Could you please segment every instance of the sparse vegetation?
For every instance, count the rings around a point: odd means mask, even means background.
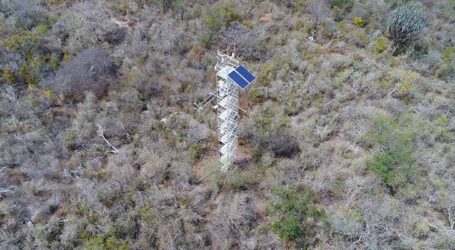
[[[108,0],[86,1],[56,0],[0,0],[0,249],[414,249],[455,249],[455,188],[453,179],[455,156],[455,43],[455,0],[424,1],[393,0],[377,1],[343,0],[277,0],[255,1],[225,0]],[[238,153],[234,166],[225,173],[220,171],[216,112],[209,104],[202,113],[192,108],[215,88],[215,57],[218,50],[227,53],[235,52],[237,58],[255,74],[257,81],[240,95],[240,120],[238,130]]]

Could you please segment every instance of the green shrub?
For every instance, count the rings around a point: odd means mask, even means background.
[[[201,46],[205,48],[208,48],[213,40],[213,36],[215,36],[211,33],[202,33],[198,36],[198,40]]]
[[[304,233],[301,227],[301,225],[300,220],[296,217],[292,215],[288,216],[286,216],[278,221],[280,222],[275,222],[272,226],[272,230],[279,235],[280,238],[285,241],[294,241],[300,238],[300,237],[304,238]]]
[[[451,47],[449,47],[444,50],[443,57],[445,62],[448,63],[453,62],[455,59],[455,46]]]
[[[353,24],[359,27],[364,27],[365,23],[363,19],[360,17],[355,17],[353,21]]]
[[[114,250],[112,249],[121,250],[125,250],[129,249],[128,244],[124,241],[116,239],[112,236],[107,238],[106,236],[102,235],[97,235],[90,238],[85,242],[85,246],[84,249],[91,250]]]
[[[314,236],[316,229],[325,219],[325,214],[323,210],[314,206],[315,197],[312,191],[308,189],[299,189],[294,186],[286,188],[280,188],[273,191],[274,196],[269,206],[269,211],[273,219],[271,226],[272,231],[278,235],[284,242],[294,242],[297,247],[306,247],[311,245],[311,240]]]
[[[275,109],[270,106],[267,106],[264,111],[256,117],[255,122],[255,130],[261,134],[265,135],[268,137],[275,131],[288,131],[290,128],[289,119],[285,116],[278,114],[277,113]]]
[[[398,47],[402,47],[417,39],[417,38],[427,23],[427,18],[422,8],[418,6],[412,4],[408,4],[399,7],[394,10],[389,17],[388,22],[388,29],[392,38],[394,42]]]
[[[386,37],[380,36],[381,37],[377,37],[374,43],[374,50],[376,54],[380,54],[387,50],[388,45],[388,41]]]
[[[348,40],[357,46],[362,48],[366,46],[368,42],[368,37],[366,32],[362,29],[356,29],[351,32],[351,33]]]
[[[375,172],[384,184],[394,193],[397,188],[405,186],[408,181],[416,172],[416,162],[414,154],[413,145],[414,134],[406,129],[399,126],[397,122],[386,116],[377,116],[374,120],[374,125],[369,135],[373,141],[375,150],[372,160],[367,161],[367,168]]]
[[[29,85],[34,86],[38,84],[41,80],[42,78],[42,74],[41,70],[42,70],[44,65],[40,59],[38,58],[30,60],[27,64],[25,64],[20,66],[18,72],[18,78],[23,82],[24,82]]]
[[[253,90],[249,92],[249,97],[248,97],[250,101],[250,102],[255,104],[260,102],[264,99],[264,95],[258,91],[254,90]]]
[[[264,109],[262,113],[257,115],[255,122],[254,131],[251,135],[253,140],[252,141],[255,148],[255,159],[258,160],[261,156],[263,154],[268,151],[272,152],[275,156],[282,157],[286,157],[290,158],[300,152],[299,144],[290,131],[290,122],[288,117],[278,113],[275,109],[269,106]]]
[[[240,21],[241,17],[237,8],[233,3],[219,3],[212,7],[208,8],[203,19],[204,26],[208,27],[208,33],[201,33],[198,37],[199,41],[203,47],[209,47],[215,38],[217,33],[223,29],[229,27],[232,23],[236,21]]]
[[[267,62],[263,64],[262,63],[258,76],[258,82],[260,86],[266,86],[272,81],[273,77],[273,76],[276,72],[276,69],[275,69],[273,64],[271,63]]]
[[[305,7],[306,6],[308,1],[306,0],[273,0],[272,2],[276,3],[276,4],[285,6],[286,7],[296,11],[302,11]]]
[[[28,31],[22,33],[13,35],[5,40],[4,46],[9,50],[20,54],[28,57],[32,53],[36,50],[38,46],[42,43],[43,37],[38,34],[34,32]]]
[[[234,4],[230,3],[225,4],[218,4],[213,7],[208,9],[205,17],[204,21],[208,28],[213,32],[217,32],[224,28],[228,27],[231,23],[235,21],[239,21],[241,17],[238,13],[239,13]]]
[[[339,72],[335,75],[335,81],[337,85],[341,85],[351,77],[354,72],[354,69],[351,67],[348,68],[343,70]]]
[[[332,9],[335,15],[335,19],[336,21],[340,21],[344,17],[346,13],[350,12],[354,4],[354,1],[352,0],[331,0],[330,3]]]
[[[17,81],[26,83],[29,85],[36,85],[41,82],[41,80],[58,68],[60,61],[59,54],[60,54],[58,50],[53,48],[49,48],[45,39],[48,34],[49,26],[45,24],[38,25],[30,31],[23,31],[13,35],[4,40],[3,44],[6,49],[20,56],[24,63],[20,66],[18,70],[14,72],[9,72],[13,75],[17,76]]]
[[[172,10],[178,12],[180,16],[180,19],[183,20],[184,14],[187,6],[185,5],[185,1],[183,0],[161,0],[164,13],[170,10]]]
[[[192,161],[199,160],[202,156],[205,150],[205,148],[200,144],[196,143],[189,145],[188,152],[189,156]]]
[[[250,189],[256,185],[258,183],[257,174],[254,170],[244,170],[246,169],[241,170],[237,168],[233,168],[225,175],[220,175],[220,179],[218,180],[218,184],[221,185],[225,186],[228,190],[238,191],[239,190],[246,190]]]
[[[60,60],[57,54],[54,53],[50,56],[49,61],[49,67],[54,70],[54,71],[58,69],[60,65]]]
[[[332,1],[331,2],[331,7],[334,8],[340,8],[340,9],[348,7],[352,7],[354,2],[352,1],[354,0],[334,0]]]
[[[85,243],[85,248],[88,250],[103,249],[104,247],[103,241],[103,237],[101,236],[95,236],[95,237],[88,239]]]
[[[3,70],[1,78],[2,80],[9,84],[11,84],[15,82],[15,78],[13,74],[9,68],[7,67],[6,66]]]

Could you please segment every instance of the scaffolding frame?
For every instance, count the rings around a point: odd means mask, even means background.
[[[218,151],[220,155],[221,170],[225,172],[235,163],[238,144],[237,130],[239,119],[239,111],[247,112],[239,107],[239,100],[240,86],[228,75],[230,74],[238,69],[240,62],[234,58],[235,54],[228,55],[218,52],[217,57],[217,62],[214,68],[217,71],[216,76],[216,92],[210,93],[208,97],[198,104],[195,103],[195,109],[201,111],[215,99],[217,103],[216,107],[217,113]]]
[[[217,58],[217,62],[215,69],[217,72],[216,76],[217,88],[216,96],[217,100],[217,123],[219,147],[221,170],[223,171],[227,171],[231,165],[235,162],[237,149],[237,132],[239,116],[238,99],[239,101],[239,91],[238,87],[227,75],[240,65],[238,60],[234,59],[234,55],[230,56],[218,52]]]

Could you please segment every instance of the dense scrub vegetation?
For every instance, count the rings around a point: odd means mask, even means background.
[[[276,200],[271,202],[270,210],[274,220],[271,226],[272,230],[282,239],[287,242],[297,242],[296,247],[303,247],[314,244],[317,239],[317,232],[324,217],[324,214],[322,210],[315,207],[312,203],[314,199],[313,194],[308,190],[298,190],[293,186],[287,188],[275,190]]]
[[[346,0],[257,0],[253,1],[113,0],[74,1],[64,0],[0,0],[0,249],[455,249],[455,0],[396,0],[374,1]],[[241,95],[240,106],[248,112],[242,113],[239,130],[239,152],[235,167],[225,173],[219,171],[215,112],[209,109],[201,113],[193,109],[193,103],[202,100],[215,85],[214,63],[217,50],[233,52],[257,75],[257,83]]]
[[[367,167],[376,172],[382,181],[390,188],[392,192],[395,192],[398,187],[405,185],[410,182],[410,177],[418,171],[415,161],[413,145],[413,131],[408,126],[399,130],[397,123],[389,118],[380,116],[374,119],[374,125],[371,132],[373,139],[373,144],[377,147],[373,155],[373,159],[367,163]]]

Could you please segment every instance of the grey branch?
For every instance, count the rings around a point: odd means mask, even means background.
[[[104,133],[104,128],[100,125],[98,123],[97,127],[98,125],[98,129],[97,133],[99,137],[100,136],[113,150],[111,152],[116,154],[118,153],[118,149],[114,146],[105,138]]]

